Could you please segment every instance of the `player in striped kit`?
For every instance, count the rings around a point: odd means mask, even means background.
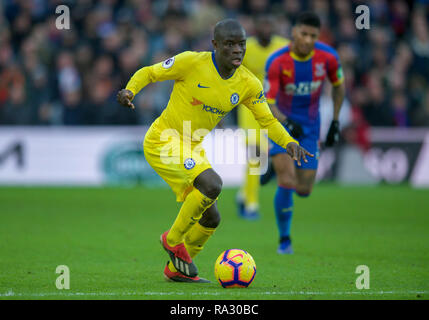
[[[278,253],[283,254],[293,253],[290,235],[290,231],[293,209],[293,193],[303,197],[308,197],[312,191],[318,165],[320,124],[319,105],[324,79],[328,78],[332,85],[332,95],[334,110],[334,116],[327,137],[325,145],[330,147],[339,140],[339,113],[345,94],[344,79],[341,66],[337,52],[331,47],[318,41],[320,29],[320,20],[317,15],[311,12],[302,12],[297,19],[297,22],[292,31],[292,42],[287,46],[273,53],[268,59],[266,65],[265,91],[268,102],[274,115],[300,144],[300,145],[316,156],[300,167],[296,166],[287,154],[285,149],[272,141],[269,150],[273,165],[277,178],[278,187],[275,196],[274,203],[277,222],[280,238]]]

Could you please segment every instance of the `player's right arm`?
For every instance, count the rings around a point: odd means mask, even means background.
[[[279,91],[280,83],[280,68],[278,59],[268,59],[266,66],[266,76],[264,82],[264,87],[266,99],[269,106],[274,116],[282,123],[287,119],[285,115],[279,110],[276,104],[276,98]]]
[[[124,106],[134,109],[135,107],[131,101],[141,90],[143,88],[150,83],[168,80],[183,80],[189,70],[192,66],[193,60],[197,53],[196,52],[186,51],[159,63],[149,66],[144,67],[135,72],[127,84],[125,89],[120,90],[117,95],[118,102]]]

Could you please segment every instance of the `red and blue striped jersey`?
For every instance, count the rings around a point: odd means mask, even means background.
[[[341,84],[344,80],[341,66],[338,54],[332,47],[320,42],[316,42],[314,50],[305,58],[301,58],[294,54],[290,49],[290,45],[276,51],[268,59],[266,65],[265,92],[268,103],[275,104],[289,118],[305,125],[315,126],[320,127],[319,103],[324,80],[327,77],[334,86]]]

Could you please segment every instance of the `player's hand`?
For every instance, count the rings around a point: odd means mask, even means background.
[[[337,120],[333,120],[331,123],[326,139],[325,144],[326,147],[330,147],[339,142],[340,136],[339,121]]]
[[[130,101],[132,101],[134,97],[133,93],[129,90],[125,89],[123,89],[119,91],[117,95],[117,101],[122,105],[126,107],[128,107],[132,109],[135,109],[135,107],[133,103]]]
[[[298,166],[301,166],[301,160],[302,160],[307,163],[308,161],[306,156],[313,157],[314,155],[310,153],[305,149],[301,147],[296,143],[294,142],[289,142],[286,148],[287,153],[291,156],[293,160],[297,161]]]
[[[290,119],[286,119],[283,123],[286,127],[291,135],[293,137],[296,139],[303,135],[303,130],[301,125],[294,121]]]

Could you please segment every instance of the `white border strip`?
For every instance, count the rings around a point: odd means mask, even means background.
[[[152,291],[140,292],[70,292],[64,291],[41,293],[16,293],[10,290],[8,292],[0,293],[0,297],[32,297],[36,298],[41,297],[53,297],[57,296],[66,297],[83,297],[87,296],[92,297],[99,297],[108,296],[113,297],[136,296],[181,296],[185,295],[200,296],[229,296],[240,295],[241,298],[246,298],[242,295],[259,295],[263,296],[288,295],[302,295],[306,296],[319,295],[339,296],[356,295],[368,295],[372,296],[377,295],[391,295],[395,294],[400,295],[407,295],[428,294],[429,291],[425,290],[405,291],[372,291],[368,290],[354,291],[285,291],[269,291],[261,292],[237,290],[226,290],[222,292],[207,291],[189,292],[178,291],[174,292],[156,292]]]

